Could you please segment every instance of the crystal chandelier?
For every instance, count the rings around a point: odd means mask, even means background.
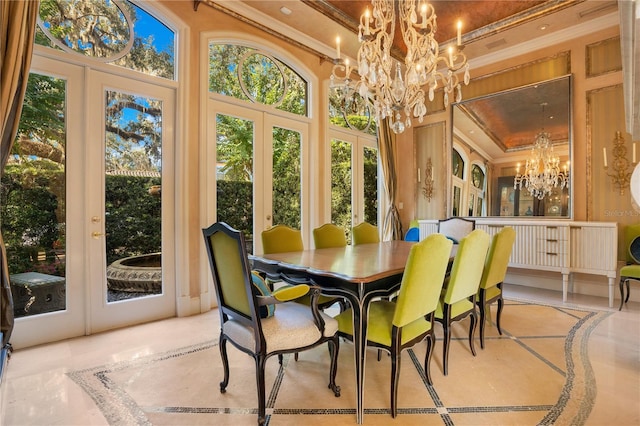
[[[542,131],[536,137],[535,143],[531,151],[530,157],[526,161],[524,172],[520,175],[520,164],[518,163],[516,170],[516,176],[514,180],[514,189],[519,188],[521,189],[523,185],[528,189],[531,195],[541,200],[551,193],[554,188],[559,186],[562,189],[569,186],[569,179],[566,165],[560,170],[560,158],[554,154],[549,133]]]
[[[361,17],[359,27],[359,40],[361,44],[357,59],[357,70],[360,78],[352,88],[350,76],[356,67],[341,59],[339,37],[337,41],[337,55],[331,78],[333,88],[339,80],[344,86],[344,97],[356,90],[363,98],[372,100],[376,121],[389,117],[392,130],[396,133],[402,133],[406,128],[411,127],[411,117],[417,117],[421,123],[427,112],[425,90],[427,86],[429,100],[433,101],[435,91],[440,83],[444,88],[444,102],[446,107],[449,103],[449,94],[455,91],[455,102],[462,100],[461,85],[455,72],[464,69],[464,85],[469,83],[469,68],[461,40],[461,22],[457,23],[457,42],[455,47],[449,47],[447,56],[440,56],[439,46],[434,37],[436,30],[436,14],[432,5],[423,0],[372,0],[373,13],[367,9]],[[396,18],[398,18],[402,34],[407,50],[403,66],[393,58],[391,53],[395,31]]]

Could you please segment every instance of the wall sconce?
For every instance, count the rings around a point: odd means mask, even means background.
[[[428,158],[426,163],[424,185],[422,191],[423,195],[424,195],[428,202],[430,202],[432,197],[434,193],[434,189],[433,168],[431,158]],[[421,182],[420,170],[418,167],[418,182]]]
[[[627,149],[625,145],[625,141],[620,131],[616,131],[616,135],[613,142],[614,144],[613,151],[613,160],[612,165],[613,173],[606,174],[611,177],[614,184],[618,186],[620,190],[620,195],[624,195],[624,189],[629,187],[630,179],[632,171],[628,171],[630,164],[627,155]],[[636,144],[632,143],[632,166],[636,164]],[[605,170],[608,170],[607,153],[606,147],[603,147],[603,157]]]

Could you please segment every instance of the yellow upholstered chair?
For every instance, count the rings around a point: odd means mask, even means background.
[[[218,222],[202,230],[212,273],[220,317],[219,348],[222,360],[224,377],[220,385],[220,392],[225,394],[229,379],[229,364],[226,346],[228,342],[255,360],[258,401],[258,424],[264,424],[266,419],[265,386],[265,364],[269,357],[277,355],[281,364],[283,354],[299,352],[328,342],[331,360],[329,378],[329,387],[337,397],[341,390],[335,383],[339,345],[336,320],[318,310],[317,301],[319,289],[305,285],[289,286],[280,291],[271,293],[258,275],[251,273],[247,256],[244,235],[239,231],[233,229],[225,223]],[[289,302],[311,291],[311,306]]]
[[[302,236],[300,230],[294,229],[288,226],[279,224],[280,225],[275,225],[262,232],[261,236],[263,248],[263,252],[267,254],[303,251],[304,247]]]
[[[352,238],[353,238],[352,243],[353,245],[364,244],[376,243],[380,242],[379,234],[377,227],[367,222],[363,222],[353,227]]]
[[[486,308],[492,303],[497,301],[498,307],[496,317],[497,330],[501,336],[500,320],[503,307],[502,286],[515,240],[516,234],[513,228],[507,226],[498,232],[492,239],[491,245],[488,252],[480,284],[476,301],[478,305],[480,314],[479,322],[480,330],[480,340],[481,348],[484,349],[484,341]]]
[[[261,233],[261,236],[264,254],[269,254],[290,252],[303,251],[304,247],[301,231],[290,227],[286,225],[279,224],[271,227]],[[302,284],[309,283],[307,277],[296,276],[288,274],[281,274],[278,276],[267,276],[267,283],[272,287],[274,283],[281,280],[290,284]]]
[[[440,234],[432,234],[421,242],[417,243],[411,248],[396,301],[378,300],[371,303],[369,310],[367,345],[390,352],[391,358],[391,413],[394,418],[397,414],[397,392],[400,373],[401,352],[427,339],[427,347],[424,367],[428,383],[432,384],[430,372],[430,364],[435,338],[433,332],[433,315],[438,305],[447,266],[451,254],[452,242]],[[339,335],[352,340],[353,334],[352,309],[348,309],[335,317],[339,325]]]
[[[315,247],[317,249],[337,247],[343,247],[347,245],[345,233],[343,229],[334,224],[328,223],[313,230],[313,235]]]
[[[485,263],[491,237],[484,231],[479,229],[473,231],[465,237],[460,240],[449,278],[445,284],[446,290],[443,291],[435,314],[436,320],[442,324],[444,330],[443,349],[443,369],[444,375],[448,375],[448,356],[451,337],[451,324],[470,315],[469,342],[471,352],[475,356],[474,339],[476,320],[476,298]]]

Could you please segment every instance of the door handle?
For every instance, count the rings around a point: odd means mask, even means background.
[[[97,239],[98,239],[102,236],[104,236],[104,233],[99,232],[95,231],[91,233],[92,238]]]

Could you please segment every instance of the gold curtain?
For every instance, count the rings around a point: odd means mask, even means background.
[[[37,17],[39,8],[39,0],[27,0],[23,1],[0,1],[0,116],[2,120],[2,129],[0,145],[0,177],[3,173],[17,132],[31,62]],[[14,320],[13,313],[13,306],[6,255],[6,251],[2,237],[0,232],[0,275],[1,285],[0,289],[1,301],[0,321],[3,337],[2,347],[7,346],[13,329]]]
[[[383,180],[388,196],[389,206],[384,218],[383,227],[383,234],[384,240],[392,239],[393,240],[401,240],[403,236],[402,226],[395,203],[397,187],[397,178],[395,160],[395,141],[387,119],[383,119],[379,124],[378,129],[378,146],[383,174]]]

